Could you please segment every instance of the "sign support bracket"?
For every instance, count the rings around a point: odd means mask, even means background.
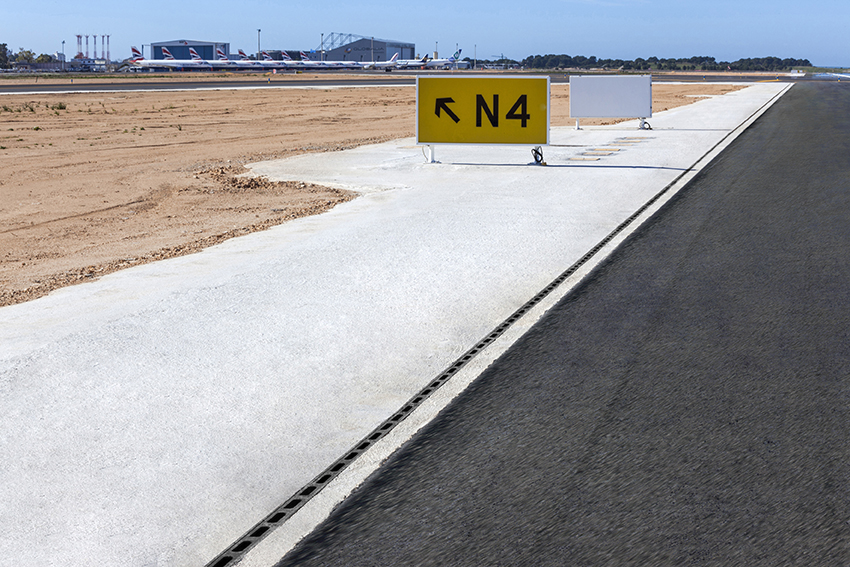
[[[435,159],[435,149],[433,144],[429,144],[428,147],[429,160],[428,163],[438,163]]]

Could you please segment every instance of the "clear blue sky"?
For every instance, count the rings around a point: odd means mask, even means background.
[[[188,39],[229,42],[233,51],[256,52],[258,27],[263,49],[313,49],[319,46],[321,33],[337,32],[414,42],[419,53],[432,52],[438,44],[440,56],[449,56],[459,44],[465,56],[489,59],[501,54],[519,60],[530,55],[553,53],[611,58],[715,56],[718,61],[767,56],[805,58],[820,66],[850,66],[850,3],[846,0],[640,0],[552,0],[540,2],[492,0],[391,2],[371,0],[286,3],[268,0],[245,0],[234,2],[171,0],[61,2],[45,0],[9,2],[0,21],[0,41],[16,51],[22,47],[41,53],[59,52],[64,38],[66,56],[73,57],[76,46],[76,34],[109,34],[112,59],[129,57],[131,46],[176,39]]]

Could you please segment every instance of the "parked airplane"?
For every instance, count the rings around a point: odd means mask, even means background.
[[[275,69],[300,68],[288,55],[285,51],[282,52],[283,60],[274,60],[267,51],[262,51],[261,54],[263,58],[262,67]]]
[[[309,69],[360,69],[383,68],[394,67],[398,59],[398,52],[389,61],[364,63],[351,61],[312,61],[309,56],[303,51],[299,53],[301,60],[293,60],[285,50],[281,52],[282,60],[274,60],[267,51],[262,51],[262,65],[266,67],[304,70]],[[240,55],[243,59],[247,59],[247,56],[240,50]]]
[[[145,59],[143,55],[139,49],[135,46],[131,46],[131,51],[132,55],[128,60],[131,64],[143,67],[154,66],[150,64],[155,61],[153,60]]]
[[[250,60],[244,53],[242,50],[239,50],[240,56],[240,60],[230,60],[221,47],[217,47],[216,50],[217,57],[216,64],[238,69],[252,69],[250,68],[258,69],[259,66],[258,62]]]
[[[293,60],[284,50],[282,54],[283,60],[274,60],[267,51],[261,51],[262,61],[252,61],[242,49],[238,51],[240,60],[230,60],[221,48],[216,48],[217,59],[211,60],[204,60],[193,47],[189,48],[191,59],[185,60],[175,58],[167,47],[161,47],[164,59],[145,59],[141,52],[134,46],[130,48],[133,56],[127,61],[134,66],[146,68],[199,69],[331,69],[383,69],[389,72],[393,69],[440,68],[447,67],[459,60],[460,50],[448,59],[431,59],[426,55],[420,59],[400,60],[396,52],[389,61],[373,62],[324,61],[312,61],[306,53],[300,51],[301,61]]]
[[[173,68],[177,69],[190,68],[210,68],[202,62],[192,60],[176,60],[166,47],[162,48],[164,59],[145,59],[140,51],[134,46],[131,47],[132,56],[129,62],[135,66],[147,68]]]
[[[331,67],[325,63],[327,62],[319,62],[310,60],[309,56],[302,51],[301,50],[300,55],[300,63],[306,68],[324,68]]]
[[[426,55],[419,59],[405,60],[397,60],[393,66],[386,68],[409,69],[447,68],[459,60],[462,49],[459,49],[452,57],[445,59],[433,59]]]
[[[384,69],[388,71],[393,67],[397,65],[399,54],[397,51],[390,60],[381,62],[375,62],[359,63],[356,65],[364,69]]]
[[[463,49],[459,49],[453,55],[447,59],[429,59],[427,63],[427,68],[448,68],[455,63],[459,61],[460,55]]]
[[[197,52],[193,47],[189,47],[189,51],[190,55],[192,61],[198,62],[202,62],[206,63],[206,61],[202,58],[200,56]]]
[[[300,54],[301,59],[299,63],[303,69],[341,69],[350,68],[348,69],[358,68],[357,64],[353,62],[335,61],[312,61],[305,52],[301,51]]]
[[[403,60],[397,60],[395,67],[400,69],[413,68],[425,68],[429,59],[428,55],[424,55],[421,59]]]
[[[190,56],[195,64],[205,68],[214,69],[231,70],[237,67],[236,62],[229,59],[220,48],[216,48],[216,58],[212,60],[204,60],[193,47],[189,47]]]

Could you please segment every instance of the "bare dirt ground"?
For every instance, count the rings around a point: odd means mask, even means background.
[[[238,178],[246,163],[281,158],[307,152],[329,152],[414,135],[414,87],[373,87],[22,95],[0,95],[0,307],[34,299],[57,288],[93,278],[127,267],[193,252],[230,238],[263,229],[300,217],[321,213],[340,203],[355,198],[355,194],[304,183],[279,183],[260,178]],[[695,95],[718,95],[741,87],[713,84],[675,85],[653,85],[653,106],[655,113],[696,101]],[[551,125],[570,125],[567,85],[552,85]],[[604,123],[582,119],[583,124]]]

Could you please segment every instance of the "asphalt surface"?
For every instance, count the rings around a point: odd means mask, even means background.
[[[320,526],[278,565],[850,565],[850,222],[850,90],[846,84],[814,82],[796,85],[687,187],[545,317],[431,423],[403,447]]]

